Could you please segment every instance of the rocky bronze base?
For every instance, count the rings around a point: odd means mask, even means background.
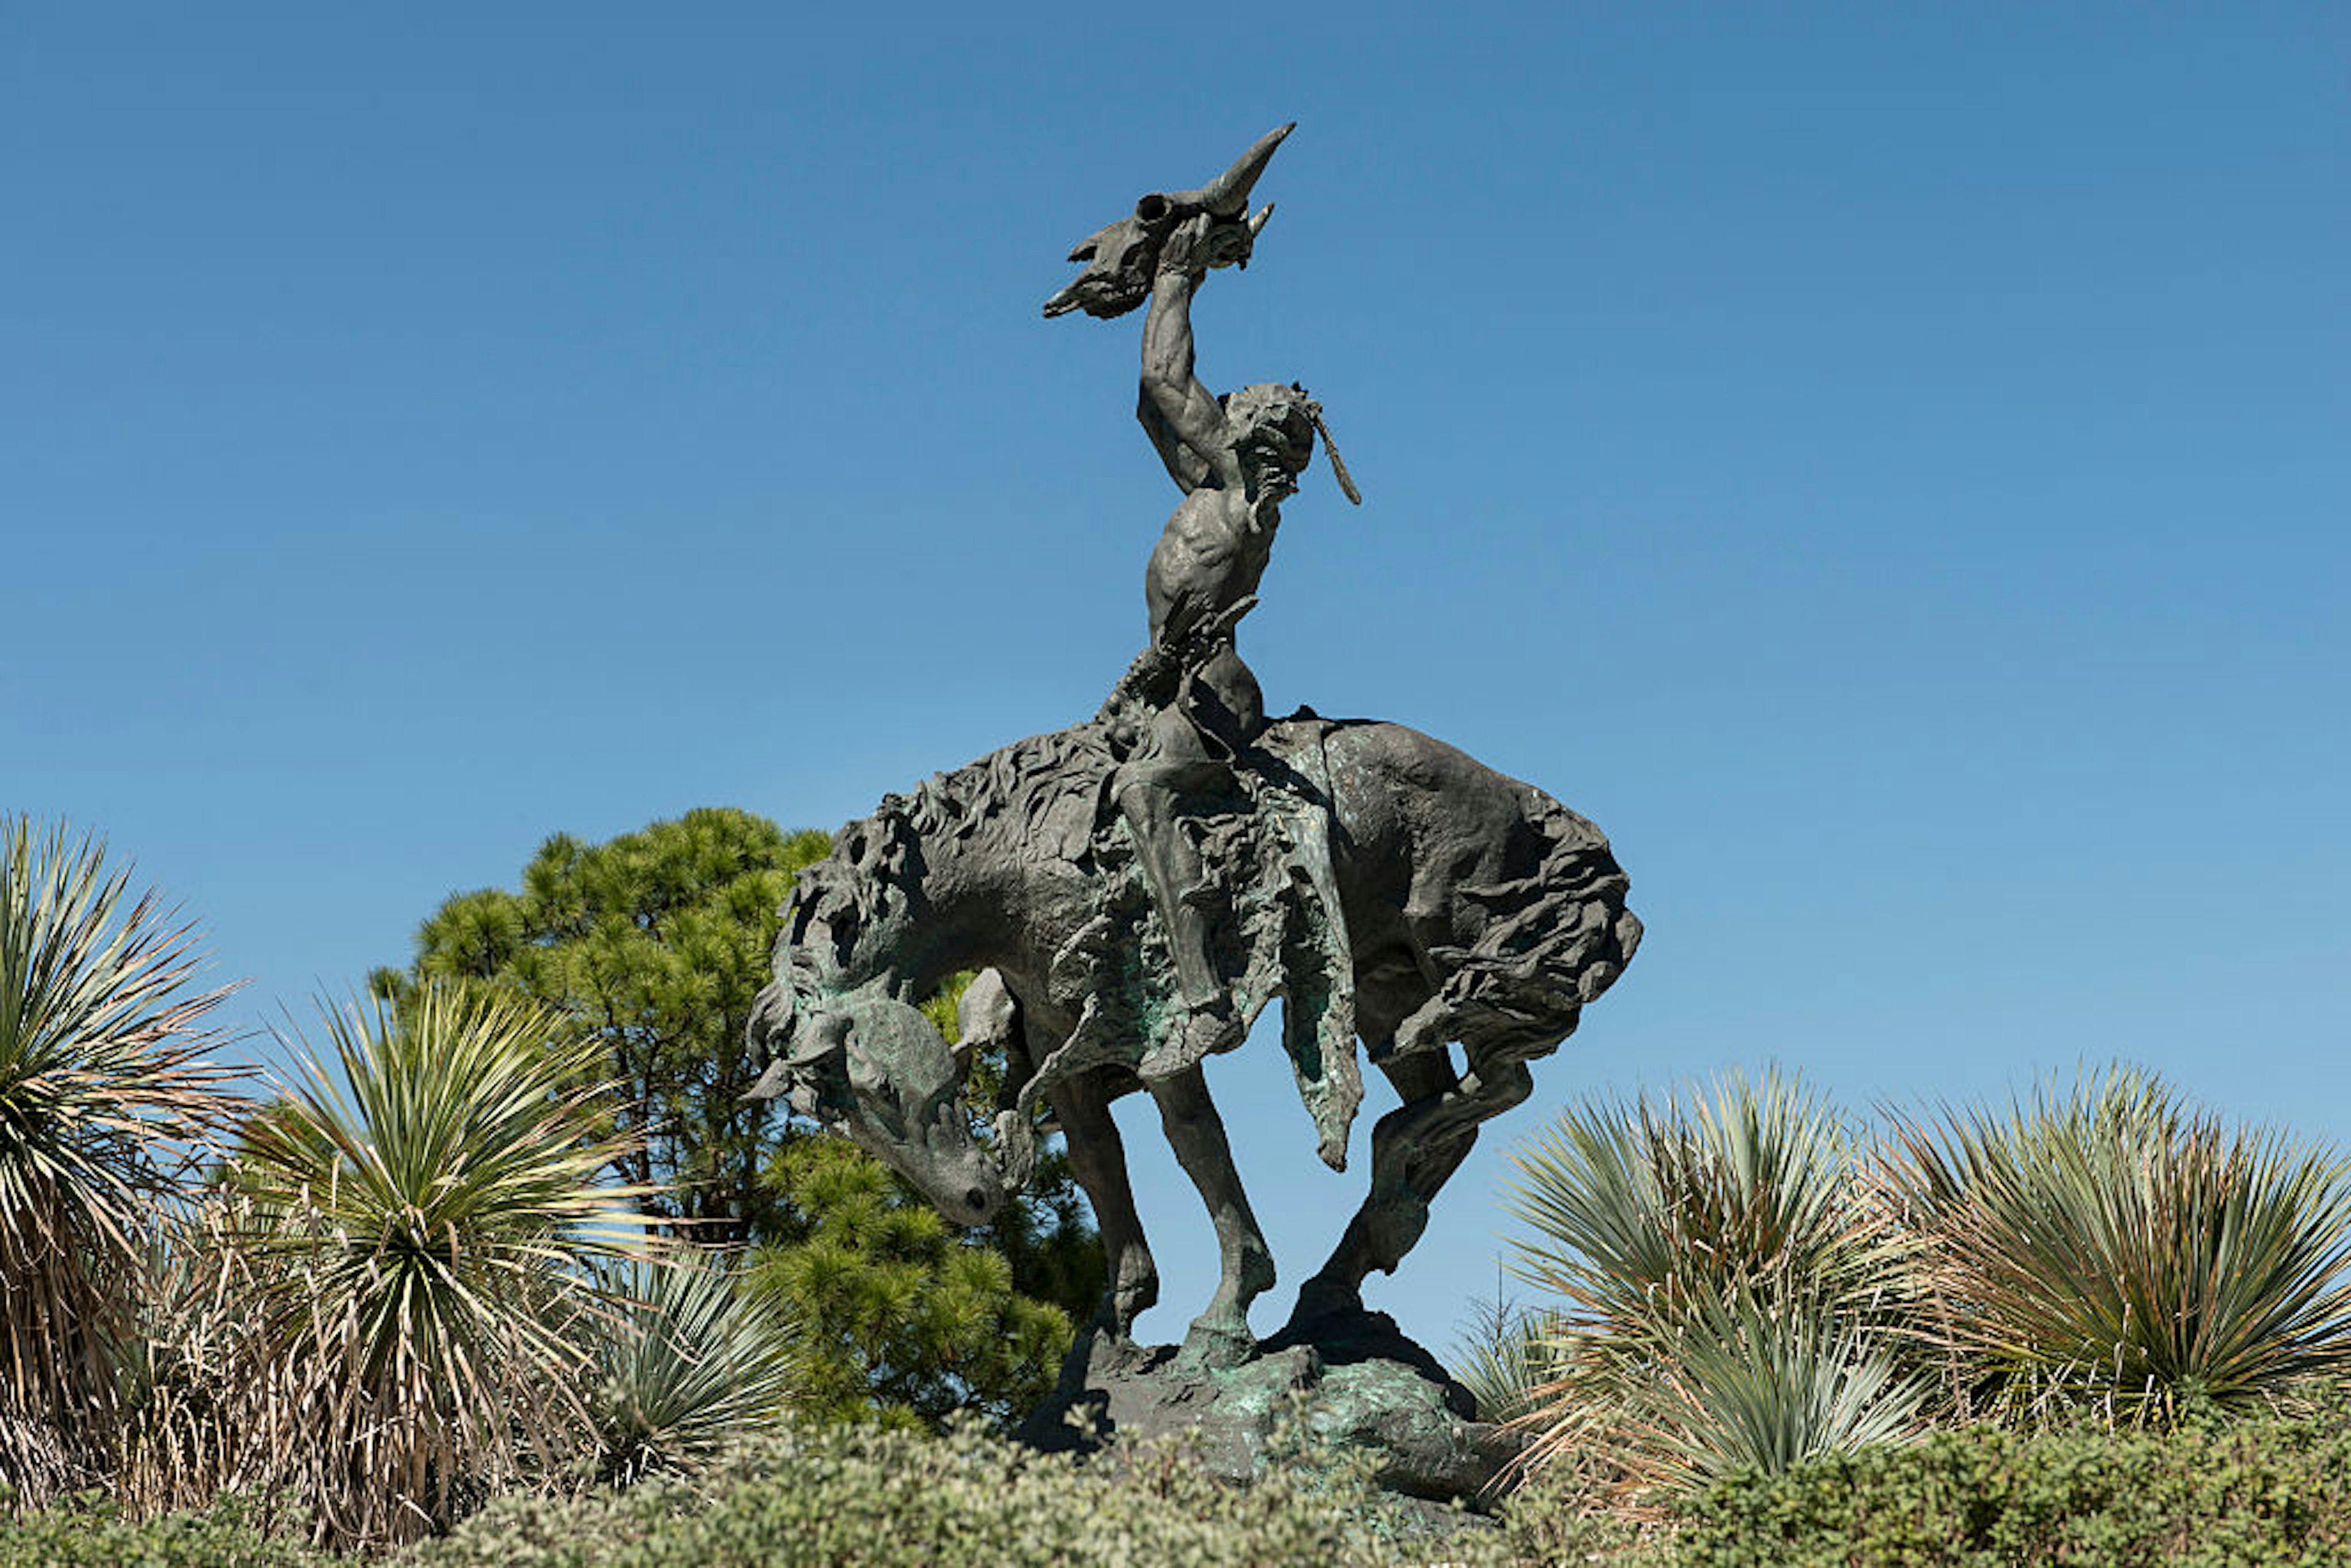
[[[1052,1451],[1091,1448],[1112,1437],[1152,1437],[1197,1432],[1202,1459],[1212,1472],[1237,1482],[1256,1479],[1268,1464],[1277,1430],[1296,1416],[1306,1437],[1374,1458],[1376,1482],[1394,1492],[1432,1501],[1478,1499],[1519,1451],[1521,1440],[1500,1427],[1476,1420],[1474,1400],[1426,1350],[1402,1333],[1385,1314],[1364,1312],[1299,1334],[1286,1330],[1230,1365],[1171,1346],[1142,1346],[1095,1329],[1080,1335],[1054,1393],[1021,1425],[1018,1436],[1033,1447]]]

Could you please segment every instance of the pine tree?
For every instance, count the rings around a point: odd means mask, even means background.
[[[421,926],[412,967],[371,977],[377,993],[405,1002],[425,980],[462,980],[512,992],[551,1009],[602,1042],[605,1072],[632,1100],[618,1127],[636,1147],[607,1173],[617,1184],[656,1191],[641,1207],[698,1242],[756,1246],[762,1285],[808,1314],[813,1347],[829,1364],[826,1400],[838,1409],[866,1402],[932,1420],[956,1408],[1011,1416],[1044,1392],[1070,1340],[1071,1318],[1093,1311],[1104,1276],[1100,1249],[1058,1142],[1045,1140],[1032,1186],[982,1231],[956,1234],[909,1186],[859,1150],[791,1122],[778,1103],[745,1098],[764,1063],[752,1059],[743,1040],[752,1004],[767,979],[793,873],[830,852],[829,837],[810,830],[789,833],[739,809],[705,809],[593,845],[561,833],[549,839],[523,872],[519,892],[491,889],[453,895]],[[1003,1071],[1000,1054],[981,1054],[970,1086],[975,1132],[983,1134]],[[926,1004],[932,1018],[953,1038],[959,980]]]

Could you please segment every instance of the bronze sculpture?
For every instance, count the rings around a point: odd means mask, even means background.
[[[1624,905],[1627,882],[1599,831],[1542,793],[1402,727],[1299,713],[1273,722],[1235,644],[1288,498],[1328,429],[1302,388],[1266,383],[1218,401],[1194,374],[1190,302],[1210,269],[1245,265],[1271,210],[1248,216],[1250,191],[1290,128],[1281,127],[1206,187],[1145,198],[1071,253],[1087,269],[1044,308],[1115,319],[1148,300],[1138,416],[1162,464],[1184,493],[1145,572],[1149,642],[1092,721],[1004,747],[841,830],[831,857],[802,873],[750,1036],[771,1061],[761,1087],[883,1157],[955,1219],[980,1223],[1026,1181],[1037,1126],[1050,1108],[1095,1212],[1109,1265],[1108,1299],[1036,1431],[1047,1440],[1062,1408],[1088,1403],[1126,1427],[1191,1418],[1255,1368],[1339,1396],[1330,1361],[1386,1367],[1347,1397],[1416,1410],[1421,1429],[1470,1414],[1434,1361],[1360,1301],[1365,1275],[1395,1267],[1426,1226],[1429,1204],[1489,1121],[1531,1092],[1528,1062],[1552,1051],[1634,955],[1641,925]],[[1326,1164],[1343,1170],[1362,1084],[1355,1041],[1401,1098],[1373,1130],[1370,1190],[1275,1340],[1258,1344],[1246,1314],[1275,1273],[1200,1070],[1206,1056],[1235,1048],[1272,998],[1283,998],[1282,1040]],[[1144,1091],[1217,1228],[1221,1278],[1180,1351],[1143,1352],[1131,1329],[1158,1291],[1109,1103]],[[1475,1441],[1380,1435],[1395,1484],[1431,1493],[1463,1490],[1486,1464]],[[963,1111],[969,1051],[983,1036],[1005,1047],[1009,1073],[992,1138],[977,1140]],[[914,1005],[957,971],[988,970],[973,990],[960,1056]]]

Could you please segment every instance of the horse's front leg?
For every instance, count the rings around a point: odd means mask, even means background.
[[[1209,1096],[1201,1069],[1196,1068],[1146,1084],[1158,1105],[1165,1132],[1178,1160],[1202,1197],[1217,1234],[1221,1257],[1220,1283],[1206,1312],[1192,1323],[1184,1346],[1185,1356],[1210,1365],[1229,1365],[1247,1359],[1256,1348],[1247,1318],[1249,1303],[1276,1281],[1275,1265],[1240,1183],[1220,1118]]]
[[[1117,1338],[1130,1339],[1135,1319],[1157,1301],[1158,1281],[1134,1203],[1122,1139],[1108,1106],[1113,1096],[1102,1073],[1085,1073],[1055,1087],[1050,1097],[1061,1125],[1071,1170],[1092,1205],[1106,1263],[1105,1296],[1097,1322]]]
[[[1437,1194],[1470,1153],[1481,1124],[1518,1105],[1532,1092],[1532,1077],[1522,1061],[1507,1057],[1482,1062],[1466,1082],[1457,1074],[1445,1050],[1389,1058],[1382,1066],[1405,1103],[1380,1118],[1373,1133],[1371,1189],[1326,1264],[1302,1288],[1288,1330],[1311,1339],[1318,1325],[1344,1321],[1362,1312],[1361,1283],[1374,1269],[1391,1273],[1423,1234]]]

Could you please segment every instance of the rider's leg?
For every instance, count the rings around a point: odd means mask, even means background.
[[[1215,893],[1201,858],[1176,819],[1176,797],[1148,763],[1134,766],[1117,791],[1117,806],[1128,826],[1139,862],[1165,921],[1181,996],[1192,1009],[1210,1009],[1222,999],[1223,992],[1208,946],[1207,909],[1215,902]]]

